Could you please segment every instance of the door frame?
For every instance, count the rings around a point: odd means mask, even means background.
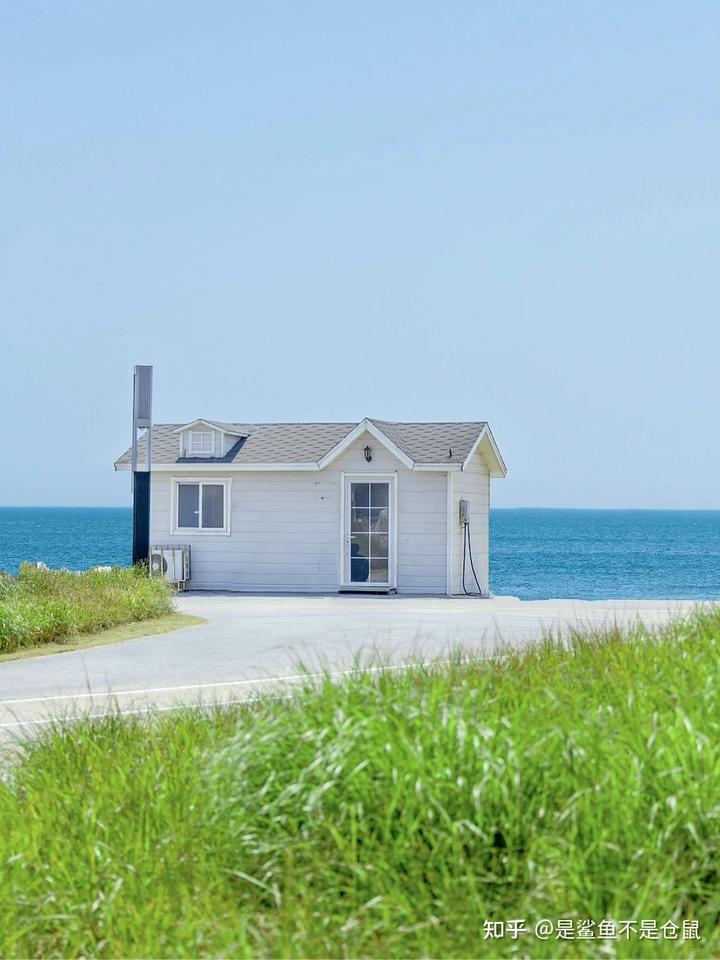
[[[374,473],[342,472],[340,476],[340,547],[339,570],[339,587],[343,589],[352,589],[360,592],[383,591],[397,589],[397,531],[398,493],[397,472]],[[347,547],[350,542],[349,515],[349,486],[350,482],[389,482],[389,521],[388,526],[389,544],[388,570],[390,580],[386,583],[355,583],[350,580],[349,555]]]

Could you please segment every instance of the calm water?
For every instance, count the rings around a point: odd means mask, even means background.
[[[612,511],[531,509],[527,510],[493,510],[491,518],[491,588],[495,594],[509,594],[528,599],[561,597],[584,598],[720,598],[720,511]],[[129,565],[131,544],[131,511],[127,508],[0,508],[0,569],[16,572],[21,560],[44,560],[49,566],[80,569],[99,564]]]
[[[42,560],[51,567],[66,567],[72,570],[80,570],[97,565],[131,565],[132,513],[130,508],[24,508],[0,507],[0,569],[15,573],[22,561],[34,562]]]
[[[495,510],[491,515],[491,589],[496,594],[510,594],[527,599],[562,598],[606,599],[611,598],[655,598],[720,599],[720,511],[580,510],[534,510]]]

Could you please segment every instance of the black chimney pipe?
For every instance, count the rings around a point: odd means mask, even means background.
[[[133,382],[133,416],[132,449],[133,532],[132,545],[132,565],[149,563],[150,533],[150,486],[152,455],[152,366],[144,365],[136,365],[134,369]],[[146,464],[144,470],[138,469],[137,446],[137,436],[140,429],[146,429]]]
[[[143,563],[147,564],[149,560],[150,534],[150,470],[133,472],[133,522],[132,545],[132,565]]]

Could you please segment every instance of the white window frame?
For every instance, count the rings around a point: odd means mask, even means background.
[[[215,431],[210,429],[203,430],[189,430],[189,456],[202,456],[215,457],[216,444]],[[211,439],[211,448],[208,450],[198,450],[194,449],[194,439],[197,437],[207,437],[209,435]]]
[[[398,503],[398,473],[344,473],[340,475],[341,488],[340,505],[340,526],[341,530],[340,549],[339,584],[340,588],[350,588],[359,592],[365,591],[397,589],[397,525]],[[389,579],[386,583],[372,582],[359,583],[351,581],[348,548],[351,539],[350,526],[350,508],[349,485],[353,482],[389,482],[389,550],[388,567]]]
[[[170,530],[174,534],[181,534],[185,536],[197,536],[230,535],[231,501],[231,488],[232,478],[226,477],[201,477],[183,476],[185,477],[172,477]],[[220,528],[204,528],[200,525],[202,521],[202,484],[221,485],[223,488],[223,514],[224,526]],[[199,508],[199,527],[179,527],[177,520],[178,516],[179,496],[178,488],[180,484],[194,484],[200,487],[198,498]]]

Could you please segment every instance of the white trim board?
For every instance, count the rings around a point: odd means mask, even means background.
[[[490,475],[494,477],[504,478],[507,474],[507,469],[489,427],[486,425],[482,430],[462,464],[462,469],[466,468],[482,443],[486,441],[492,457],[495,461],[494,469],[492,463],[487,463]]]
[[[413,469],[415,465],[414,461],[395,444],[378,428],[369,420],[365,418],[325,455],[318,460],[318,468],[323,469],[339,456],[356,440],[366,432],[379,442],[405,466],[409,469]]]
[[[171,432],[176,433],[180,433],[184,431],[193,429],[200,424],[225,433],[229,433],[233,436],[242,436],[247,434],[235,433],[226,430],[226,428],[219,423],[202,418],[200,418],[176,428]]]
[[[446,482],[446,551],[446,591],[448,596],[452,596],[453,576],[453,553],[452,549],[453,531],[453,473],[448,470]]]
[[[232,477],[171,477],[170,504],[170,535],[175,536],[182,536],[186,537],[195,536],[231,536],[231,514],[232,508],[231,493]],[[177,523],[178,497],[178,484],[192,484],[197,484],[200,488],[198,494],[200,507],[202,511],[202,491],[201,487],[203,483],[223,486],[223,518],[224,524],[223,528],[197,527],[179,527]]]
[[[338,579],[338,589],[353,589],[360,587],[363,591],[397,589],[397,572],[398,552],[397,548],[398,530],[397,516],[398,510],[398,472],[371,473],[341,472],[340,477],[340,549]],[[389,580],[383,583],[364,582],[355,584],[346,575],[346,547],[350,540],[350,531],[348,527],[348,519],[349,505],[347,499],[347,486],[353,482],[364,483],[385,482],[389,484],[388,498],[389,510],[388,536],[389,540],[388,572]]]
[[[174,462],[154,463],[150,466],[153,472],[189,472],[200,471],[248,472],[305,471],[319,471],[325,468],[316,462],[295,462],[291,463],[263,462],[251,462],[239,463],[230,461],[226,463],[184,462]],[[463,469],[461,464],[414,464],[410,469],[414,472],[459,472]],[[130,471],[132,466],[128,463],[116,463],[114,467],[116,472]]]

